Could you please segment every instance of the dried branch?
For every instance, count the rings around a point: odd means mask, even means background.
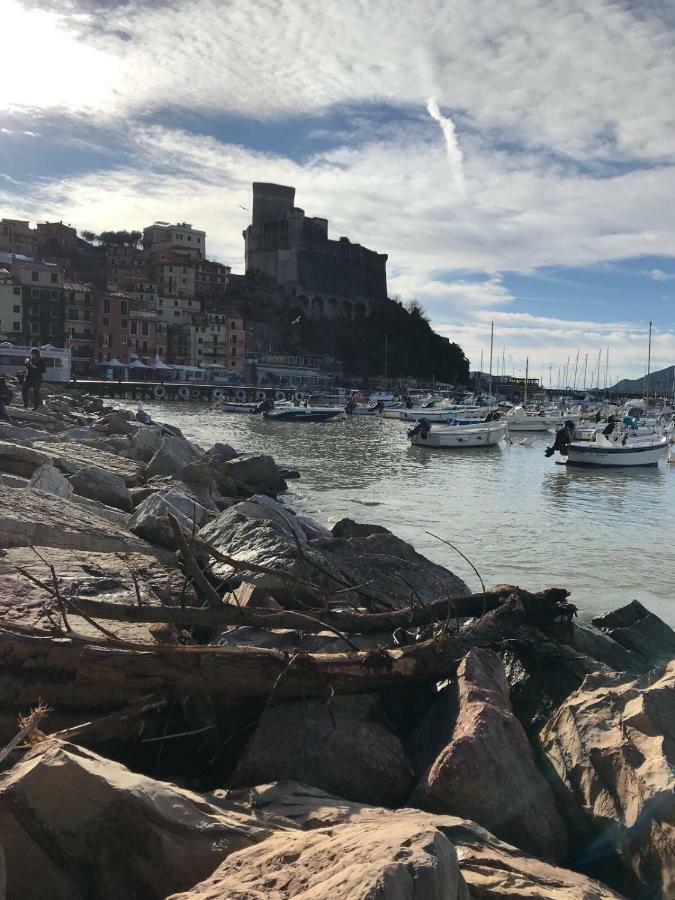
[[[4,748],[0,750],[0,764],[24,741],[28,739],[38,726],[41,720],[51,711],[49,707],[40,701],[37,707],[35,707],[27,717],[19,719],[20,730],[15,736]]]

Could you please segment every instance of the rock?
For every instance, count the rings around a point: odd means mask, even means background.
[[[152,554],[156,552],[148,544],[102,518],[80,507],[75,503],[50,494],[13,488],[0,487],[0,547],[8,548],[20,546],[47,546],[113,553],[126,551]]]
[[[636,600],[625,606],[593,620],[593,624],[609,635],[612,639],[631,651],[638,654],[649,666],[656,666],[665,664],[675,657],[675,632],[665,623]]]
[[[311,832],[291,831],[276,834],[262,843],[231,855],[209,878],[186,893],[173,895],[172,900],[248,900],[271,897],[275,900],[291,900],[295,898],[330,898],[334,900],[411,900],[415,899],[470,900],[466,885],[460,873],[455,849],[442,832],[431,824],[420,826],[417,822],[392,816],[356,826],[345,824],[337,829],[317,829]]]
[[[120,457],[104,450],[75,442],[67,443],[36,442],[33,448],[49,454],[53,459],[54,465],[68,475],[73,475],[82,468],[88,466],[95,466],[117,475],[124,480],[128,487],[140,485],[144,480],[145,467],[136,461]]]
[[[675,896],[675,660],[666,667],[636,678],[625,674],[589,674],[580,688],[565,701],[540,734],[541,747],[554,773],[556,792],[576,843],[577,863],[604,873],[633,898],[666,898]]]
[[[49,432],[26,426],[14,425],[7,422],[0,421],[0,441],[12,443],[29,444],[37,440],[43,440],[49,437]]]
[[[81,508],[81,509],[108,521],[127,531],[131,518],[130,514],[124,512],[119,509],[108,506],[102,503],[74,493],[70,498],[70,501]]]
[[[28,446],[0,441],[0,469],[4,472],[22,477],[30,478],[38,467],[48,464],[52,464],[53,460],[46,452]]]
[[[29,479],[20,477],[20,476],[11,475],[0,472],[0,485],[16,488],[27,488],[29,484]]]
[[[279,468],[271,456],[262,454],[241,456],[231,460],[222,462],[220,469],[222,474],[233,479],[237,482],[251,487],[254,493],[267,494],[274,497],[287,489],[287,484],[281,476]]]
[[[147,465],[146,474],[148,478],[156,476],[174,476],[185,466],[198,459],[200,455],[192,444],[183,437],[169,435],[162,437],[159,447]]]
[[[388,534],[387,529],[381,526],[375,525],[358,523],[348,518],[337,521],[332,530],[332,534],[338,538],[342,538],[367,537],[374,534]]]
[[[67,442],[86,443],[92,441],[95,443],[102,443],[101,435],[93,428],[89,426],[75,426],[65,430],[56,435],[46,438],[47,441],[54,442]]]
[[[0,900],[6,900],[6,869],[4,859],[4,855],[1,844],[0,847]]]
[[[104,440],[102,448],[111,453],[123,455],[127,455],[131,445],[129,436],[111,435]]]
[[[562,625],[553,626],[548,631],[557,641],[570,647],[587,657],[598,661],[615,671],[643,672],[645,668],[643,660],[639,655],[627,649],[609,635],[595,627],[582,623],[569,627]],[[675,653],[675,645],[672,653]]]
[[[234,505],[220,514],[200,532],[200,536],[226,554],[293,575],[318,586],[318,590],[293,584],[276,574],[241,570],[241,577],[269,591],[278,601],[294,603],[294,596],[304,596],[316,605],[324,602],[325,588],[329,593],[340,590],[340,601],[376,607],[380,604],[409,606],[412,590],[423,603],[446,593],[461,594],[470,592],[464,582],[442,567],[434,564],[415,552],[412,547],[385,530],[362,538],[340,539],[332,537],[311,538],[304,529],[301,520],[276,501],[256,495],[249,500]],[[224,579],[232,576],[233,570],[225,563],[214,563],[213,572]],[[345,593],[344,588],[353,585],[368,585],[362,590]]]
[[[186,534],[191,535],[193,527],[200,528],[209,518],[209,512],[191,497],[175,491],[153,493],[136,508],[129,524],[129,530],[152,543],[172,549],[177,549],[177,542],[168,520],[168,512],[172,513],[178,520]]]
[[[227,443],[217,442],[204,454],[205,458],[210,464],[211,462],[220,464],[237,458],[239,455],[235,449]]]
[[[187,790],[134,773],[125,767],[78,746],[51,739],[40,743],[10,770],[0,775],[0,831],[6,856],[8,895],[19,900],[84,900],[94,897],[118,900],[133,898],[163,898],[174,892],[185,890],[208,876],[231,852],[240,851],[270,835],[276,827],[258,824],[253,817],[233,809],[226,812]]]
[[[490,650],[473,649],[461,660],[453,690],[455,719],[449,740],[412,792],[411,803],[429,811],[450,813],[472,819],[501,838],[537,856],[552,860],[564,858],[567,848],[567,838],[564,826],[557,812],[551,788],[535,766],[532,751],[525,732],[511,710],[508,686],[500,658]]]
[[[116,410],[105,415],[99,419],[95,426],[96,430],[107,435],[133,435],[140,426],[136,423],[131,421],[133,414],[126,410]]]
[[[292,701],[268,708],[262,715],[233,777],[233,785],[254,785],[272,780],[300,780],[350,799],[387,805],[395,805],[403,800],[410,787],[412,772],[399,739],[377,723],[361,720],[339,709],[329,710],[325,703],[316,701]]]
[[[281,825],[286,822],[305,831],[330,830],[337,836],[343,826],[359,827],[378,822],[411,822],[421,831],[433,827],[442,832],[456,848],[461,873],[472,898],[483,900],[598,900],[622,900],[621,896],[606,886],[583,875],[550,865],[500,841],[484,829],[472,822],[451,816],[440,816],[412,809],[391,810],[354,803],[326,793],[316,788],[292,782],[259,786],[252,790],[217,791],[208,798],[216,805],[222,803],[227,810],[234,804],[250,809],[262,824],[267,821]],[[415,900],[426,900],[428,894],[415,894]],[[318,892],[317,897],[334,895]],[[408,898],[414,895],[403,893]],[[350,896],[362,897],[357,893]]]
[[[136,459],[146,463],[150,461],[159,448],[161,443],[161,437],[160,428],[156,426],[141,426],[132,437],[130,443],[129,454],[130,458]]]
[[[132,498],[123,479],[113,473],[94,466],[81,467],[75,474],[70,476],[69,480],[76,493],[109,506],[117,508],[127,512],[132,512],[133,508]]]
[[[149,555],[104,553],[38,546],[37,551],[55,569],[62,596],[74,599],[85,598],[135,606],[137,599],[132,573],[136,576],[144,605],[174,605],[183,588],[185,577],[167,555],[159,559]],[[43,589],[27,578],[17,576],[17,566],[42,582],[50,578],[47,567],[28,546],[0,550],[0,616],[3,620],[25,626],[43,626],[48,623],[43,611],[47,595]],[[98,616],[99,621],[124,640],[146,642],[151,638],[146,623],[108,621]],[[98,638],[102,635],[83,618],[73,617],[72,624],[79,634]],[[195,601],[194,590],[189,587],[186,596],[186,603],[191,606]],[[26,702],[29,707],[35,698],[28,696]]]
[[[61,472],[52,465],[46,464],[35,470],[29,482],[29,487],[41,491],[57,495],[66,499],[70,499],[74,492],[73,485],[64,476]]]

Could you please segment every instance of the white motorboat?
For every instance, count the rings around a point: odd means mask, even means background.
[[[567,413],[557,410],[528,410],[521,407],[515,407],[507,416],[508,427],[509,431],[534,432],[543,432],[562,427],[568,420],[576,425],[580,419],[579,412]]]
[[[659,460],[665,456],[669,447],[669,437],[661,435],[641,438],[630,438],[627,430],[622,428],[607,436],[597,431],[593,441],[573,441],[567,445],[566,450],[558,448],[562,455],[566,455],[568,465],[591,465],[607,467],[645,466],[658,464]]]
[[[505,419],[500,419],[468,425],[435,425],[425,419],[420,419],[413,428],[408,431],[408,437],[412,445],[435,448],[460,448],[493,446],[499,443],[505,436],[507,426]]]
[[[246,403],[223,401],[220,406],[221,411],[233,413],[251,413],[255,412],[260,403]]]

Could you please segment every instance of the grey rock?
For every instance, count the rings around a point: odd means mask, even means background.
[[[9,474],[30,478],[38,467],[48,464],[52,464],[53,460],[49,454],[38,448],[0,441],[0,470]]]
[[[399,739],[378,724],[353,717],[339,709],[329,710],[324,702],[316,701],[292,701],[268,708],[263,714],[234,775],[233,786],[252,785],[280,780],[300,780],[349,799],[394,806],[403,800],[411,784],[412,770]]]
[[[161,441],[161,437],[160,428],[156,426],[142,426],[138,430],[131,439],[128,453],[131,458],[139,460],[145,463],[149,462],[160,447]]]
[[[46,464],[35,470],[30,480],[29,485],[32,489],[38,490],[57,495],[66,499],[70,499],[74,492],[73,486],[63,474],[52,465]]]
[[[593,624],[607,634],[616,642],[639,656],[650,666],[663,665],[675,657],[675,632],[657,616],[649,611],[639,601],[635,600],[628,604],[603,616],[593,619]]]
[[[43,440],[49,437],[49,432],[33,428],[29,426],[14,425],[7,422],[0,422],[0,440],[11,443],[30,444],[37,440]]]
[[[197,460],[201,455],[191,443],[184,438],[170,435],[162,438],[159,447],[147,465],[146,474],[148,478],[156,476],[174,476],[184,467]]]
[[[76,493],[109,506],[128,512],[133,510],[132,500],[127,487],[123,479],[113,473],[95,466],[85,466],[68,478]]]
[[[249,486],[257,493],[267,494],[273,497],[287,489],[287,484],[281,475],[280,470],[272,457],[266,454],[241,456],[222,463],[220,470],[224,476],[232,478],[239,483]]]
[[[101,449],[74,442],[68,443],[58,443],[36,442],[33,448],[46,452],[53,458],[54,465],[68,475],[73,475],[83,467],[92,466],[106,470],[122,478],[128,487],[139,485],[144,481],[145,466],[133,460],[127,459]]]
[[[172,549],[177,549],[177,543],[168,519],[169,512],[174,515],[187,534],[191,534],[194,520],[197,529],[209,519],[209,512],[192,498],[175,491],[155,492],[140,504],[135,510],[129,525],[129,530],[152,543]]]

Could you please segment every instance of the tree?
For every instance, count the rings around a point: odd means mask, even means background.
[[[80,237],[87,242],[91,243],[97,239],[97,235],[93,231],[87,230],[82,230],[80,233]]]

